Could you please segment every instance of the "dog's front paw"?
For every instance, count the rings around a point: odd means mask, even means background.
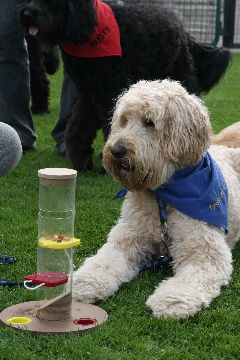
[[[94,285],[92,280],[90,279],[78,278],[77,280],[74,276],[73,280],[72,295],[72,296],[74,300],[80,301],[86,303],[93,303],[99,299],[101,298],[100,291],[98,291]]]
[[[91,171],[93,167],[93,163],[92,158],[90,155],[88,158],[87,156],[84,160],[75,158],[70,158],[71,161],[73,165],[74,169],[75,169],[79,172],[82,172]]]
[[[173,318],[177,319],[180,318],[184,318],[190,315],[188,306],[183,301],[170,299],[160,299],[153,295],[148,298],[146,304],[152,311],[154,316],[158,317],[159,318],[164,317],[165,319],[169,318]]]
[[[80,150],[76,151],[76,148],[72,149],[72,144],[66,143],[66,154],[67,158],[69,158],[72,164],[74,169],[80,172],[81,171],[82,172],[91,171],[93,167],[92,155],[92,151],[90,149],[89,152]]]
[[[73,299],[87,303],[92,303],[98,300],[101,300],[108,297],[113,295],[117,290],[119,285],[115,279],[99,269],[96,273],[92,270],[93,271],[83,271],[80,267],[80,269],[76,271],[73,275],[73,282],[72,291]]]
[[[200,311],[203,306],[208,306],[212,296],[206,296],[202,293],[196,289],[192,288],[184,289],[175,289],[171,287],[160,287],[155,290],[154,294],[149,297],[146,304],[152,311],[154,315],[159,318],[164,317],[165,319],[170,318],[176,318],[174,319],[184,318],[193,315],[198,311]]]

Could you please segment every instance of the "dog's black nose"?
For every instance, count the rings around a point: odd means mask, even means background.
[[[121,145],[117,144],[116,144],[111,147],[111,152],[113,156],[117,159],[121,159],[122,158],[126,155],[127,151],[126,148]]]
[[[24,9],[26,10],[22,11],[21,15],[23,19],[28,20],[32,19],[34,16],[33,10],[32,12],[30,9]]]

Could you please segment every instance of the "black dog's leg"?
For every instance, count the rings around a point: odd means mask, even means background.
[[[31,97],[32,103],[31,110],[33,114],[41,114],[49,112],[48,105],[49,107],[49,94],[50,90],[49,87],[50,83],[46,75],[46,70],[44,64],[44,59],[41,45],[39,41],[32,37],[26,37],[28,45],[29,62],[30,70],[30,75]]]
[[[80,94],[80,99],[76,103],[73,109],[72,115],[68,122],[65,135],[66,153],[67,157],[71,160],[73,166],[76,170],[81,171],[91,170],[93,165],[92,159],[93,151],[94,151],[92,145],[93,141],[96,136],[97,130],[101,129],[101,124],[99,116],[95,108],[90,99],[87,95]]]
[[[58,71],[60,63],[60,59],[58,49],[59,48],[55,47],[48,52],[43,52],[44,62],[44,64],[46,71],[49,75],[53,75],[54,73]]]
[[[31,78],[30,82],[31,88],[31,97],[32,103],[31,110],[33,114],[40,114],[49,113],[49,96],[50,90],[49,88],[50,84],[43,67],[42,71],[38,68],[35,73],[33,78],[33,75],[32,77],[34,71],[30,65],[30,73]]]

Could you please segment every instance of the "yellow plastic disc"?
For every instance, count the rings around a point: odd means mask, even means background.
[[[75,246],[80,245],[80,239],[74,238],[70,238],[69,240],[59,239],[46,239],[46,237],[44,238],[40,238],[38,241],[38,245],[45,248],[54,249],[59,249],[70,248]]]

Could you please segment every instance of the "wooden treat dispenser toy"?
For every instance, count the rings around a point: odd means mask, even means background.
[[[39,181],[39,202],[38,225],[37,262],[37,272],[25,277],[24,285],[29,290],[36,291],[36,301],[28,302],[11,306],[3,311],[0,315],[0,325],[5,326],[10,326],[15,329],[22,329],[30,331],[36,334],[52,334],[56,335],[65,334],[71,332],[77,332],[80,334],[93,328],[107,320],[108,316],[106,312],[100,308],[96,306],[79,302],[72,301],[73,250],[75,246],[80,245],[80,240],[74,237],[75,199],[75,191],[77,171],[63,168],[46,168],[38,171]]]

